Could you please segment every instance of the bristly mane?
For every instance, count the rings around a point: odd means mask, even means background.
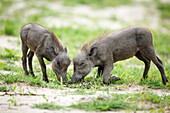
[[[96,38],[93,38],[89,43],[87,42],[84,43],[81,49],[81,51],[85,51],[91,46],[97,42],[103,40],[105,38],[106,38],[109,33],[108,31],[107,33],[105,32],[101,34]]]
[[[56,46],[60,49],[59,50],[63,51],[64,50],[62,45],[60,41],[55,35],[52,31],[51,33],[51,37]]]
[[[81,49],[81,51],[86,51],[88,48],[88,43],[87,43],[83,44],[83,45]]]

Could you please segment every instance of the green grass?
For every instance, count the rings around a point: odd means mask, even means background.
[[[31,0],[29,1],[24,1],[26,5],[25,6],[25,7],[12,13],[9,12],[10,7],[16,3],[9,0],[8,1],[4,0],[3,0],[1,1],[2,7],[0,7],[0,16],[4,17],[4,18],[0,19],[0,26],[1,24],[0,31],[0,35],[6,35],[19,36],[20,29],[24,24],[31,23],[38,23],[45,26],[49,23],[44,23],[44,22],[42,19],[42,18],[51,16],[54,17],[61,17],[64,15],[59,11],[51,10],[50,8],[45,5],[35,5],[39,3],[36,1]],[[116,6],[123,5],[131,3],[131,0],[125,0],[127,1],[121,0],[113,0],[115,1],[107,0],[93,0],[95,1],[87,0],[75,0],[71,1],[67,0],[63,0],[63,4],[71,5],[84,4],[89,5],[100,8],[103,7],[111,6]],[[31,9],[39,10],[37,14],[29,15],[28,17],[27,12]],[[63,18],[70,18],[71,15],[70,14],[66,14]],[[52,3],[55,2],[52,0],[47,2]],[[27,17],[23,18],[23,16],[24,15]],[[44,1],[44,3],[46,2],[48,1]],[[4,16],[1,15],[5,15],[5,17]],[[3,13],[6,12],[8,13]],[[82,27],[84,27],[83,25]]]
[[[125,0],[127,1],[123,0],[74,0],[70,1],[68,0],[64,0],[63,3],[65,5],[74,6],[80,4],[92,6],[92,7],[97,8],[112,7],[123,5],[126,5],[132,3],[132,0]]]
[[[0,70],[4,70],[9,71],[17,72],[21,70],[20,68],[13,65],[10,64],[12,63],[6,63],[8,62],[4,63],[6,62],[0,62]]]
[[[17,27],[16,22],[10,20],[6,20],[8,21],[5,21],[5,25],[4,32],[6,35],[12,35],[16,36],[16,31],[15,27],[16,25]]]
[[[17,72],[17,75],[13,74],[14,73],[8,74],[2,74],[1,72],[1,76],[0,79],[6,82],[6,83],[21,82],[25,82],[30,84],[31,85],[47,87],[53,88],[61,88],[59,83],[55,75],[52,71],[51,69],[47,69],[47,73],[49,77],[50,82],[48,85],[43,81],[42,80],[42,75],[38,60],[37,60],[36,56],[34,56],[36,60],[34,61],[33,66],[35,72],[37,72],[36,77],[26,76],[23,74],[23,70],[22,67],[17,66],[14,62],[21,60],[21,51],[17,51],[13,49],[4,49],[0,48],[1,51],[0,56],[0,60],[2,60],[0,63],[0,69],[8,71]],[[132,83],[142,85],[148,85],[148,87],[153,88],[162,88],[169,89],[169,82],[167,86],[162,85],[162,80],[159,71],[153,63],[152,62],[151,67],[148,74],[148,78],[142,81],[141,80],[144,69],[144,63],[135,58],[132,58],[131,60],[118,62],[114,64],[114,68],[111,74],[119,77],[122,79],[119,81],[111,83],[114,84],[127,84]],[[68,49],[68,54],[70,58],[71,59],[75,58],[74,57],[80,49],[80,48],[84,41],[93,40],[93,37],[97,38],[96,34],[100,34],[102,31],[101,29],[95,30],[89,30],[85,28],[73,29],[71,27],[61,28],[56,28],[52,27],[51,30],[61,39],[64,44],[62,45],[67,45]],[[170,58],[169,54],[170,50],[169,43],[170,43],[169,34],[165,34],[155,31],[153,31],[155,51],[163,62],[165,68],[165,72],[168,79],[170,80],[170,64],[166,61]],[[102,86],[106,87],[107,85],[102,84],[102,78],[95,78],[96,73],[97,75],[97,70],[95,69],[84,79],[86,80],[82,83],[74,84],[69,84],[70,83],[73,70],[69,70],[67,74],[68,78],[68,83],[66,87],[74,88],[89,89],[93,89],[100,90],[101,85]],[[46,64],[51,64],[51,62],[47,62],[45,59]],[[84,91],[78,91],[81,95],[81,92],[86,92]],[[143,68],[138,68],[138,66],[142,67]],[[128,65],[133,65],[131,66],[126,66]],[[24,78],[28,78],[28,80],[26,79]]]
[[[167,29],[170,30],[170,26],[169,28],[170,24],[170,12],[169,14],[170,8],[170,3],[163,3],[159,0],[156,1],[156,2],[158,10],[159,10],[161,15],[159,16],[161,16],[161,20],[160,24]]]
[[[8,92],[10,90],[5,86],[0,86],[0,92]]]
[[[109,97],[105,99],[104,97],[99,97],[91,102],[84,102],[72,105],[70,107],[74,108],[81,109],[88,111],[115,111],[123,109],[127,109],[126,110],[130,109],[134,111],[141,110],[149,110],[157,108],[162,108],[168,106],[170,106],[170,100],[169,102],[170,97],[169,95],[167,96],[159,96],[150,92],[141,92],[143,93],[129,94],[112,94],[112,97]],[[146,105],[147,103],[147,107]]]
[[[117,76],[122,79],[119,81],[113,82],[109,85],[103,84],[102,77],[96,79],[97,71],[96,67],[85,79],[85,80],[77,83],[71,84],[71,80],[73,69],[68,70],[67,75],[68,79],[68,83],[64,84],[60,84],[56,76],[52,71],[52,69],[47,69],[47,74],[49,79],[49,83],[44,82],[42,79],[42,74],[40,66],[35,54],[33,65],[34,70],[36,77],[28,76],[24,75],[24,72],[21,66],[18,65],[18,62],[21,63],[22,54],[21,50],[9,49],[5,49],[0,47],[0,82],[8,84],[15,83],[19,82],[28,84],[32,86],[52,88],[59,89],[74,89],[74,91],[69,91],[63,92],[67,95],[94,95],[97,91],[101,91],[108,94],[110,96],[106,97],[100,96],[90,102],[80,103],[76,105],[71,105],[70,107],[81,109],[89,111],[115,111],[120,109],[133,111],[142,110],[150,110],[154,112],[155,109],[160,109],[160,111],[165,108],[170,106],[170,97],[165,95],[161,96],[156,95],[151,92],[146,92],[131,94],[110,94],[111,90],[119,91],[126,90],[130,87],[131,84],[145,86],[146,90],[149,89],[161,89],[169,91],[170,89],[170,83],[167,83],[167,87],[163,85],[160,73],[156,66],[152,63],[148,74],[148,78],[142,81],[141,80],[144,69],[144,63],[135,58],[128,60],[115,63],[113,71],[110,73],[114,76]],[[104,32],[105,32],[105,29],[97,28],[99,29],[89,29],[84,26],[72,27],[62,27],[58,28],[54,26],[50,27],[49,28],[48,23],[44,23],[43,19],[50,16],[58,18],[72,18],[72,14],[63,14],[59,11],[55,11],[45,5],[36,5],[38,1],[29,1],[25,0],[26,7],[16,11],[9,15],[8,11],[9,7],[15,3],[9,0],[1,0],[0,15],[2,17],[0,20],[0,35],[4,35],[17,36],[19,40],[17,42],[19,47],[21,45],[19,37],[20,28],[24,25],[28,23],[37,23],[42,25],[52,31],[61,41],[64,47],[66,45],[68,49],[68,54],[71,60],[76,56],[84,42],[91,42]],[[155,50],[160,59],[162,60],[165,68],[165,72],[168,79],[170,82],[170,65],[169,61],[170,57],[170,38],[169,32],[165,33],[161,32],[162,28],[157,30],[151,30],[153,33]],[[122,5],[127,5],[132,4],[132,0],[73,0],[71,1],[67,0],[63,0],[62,3],[69,6],[75,6],[79,4],[91,6],[91,7],[96,9],[101,8],[114,7]],[[170,13],[168,13],[169,9],[169,4],[161,3],[156,5],[161,14],[161,25],[169,30],[170,28],[169,21]],[[63,109],[63,107],[56,105],[53,102],[49,103],[35,104],[34,107],[44,109],[51,109],[56,110]],[[26,12],[35,8],[39,13],[28,16]],[[10,91],[7,87],[1,86],[0,91],[6,92]],[[109,18],[113,21],[119,21],[116,16],[112,16]],[[16,104],[15,98],[8,100],[12,103]],[[4,74],[1,70],[10,71],[8,74]],[[47,1],[51,3],[57,2],[54,0]],[[46,65],[52,63],[45,60]],[[4,18],[4,12],[8,12],[7,13]],[[106,32],[110,32],[109,28]],[[149,106],[147,108],[145,104]]]
[[[164,19],[169,19],[170,17],[170,12],[169,14],[170,8],[170,3],[158,3],[158,9],[159,9],[161,13],[161,17]]]
[[[25,76],[24,73],[20,72],[16,73],[18,74],[9,73],[11,74],[4,74],[0,73],[1,77],[0,76],[0,80],[2,80],[6,83],[9,84],[10,83],[21,82],[25,82],[31,84],[29,85],[38,86],[45,86],[43,85],[45,84],[43,80],[42,82],[42,78],[39,76],[34,77],[30,76]]]
[[[170,44],[170,37],[169,39],[170,35],[168,34],[164,34],[156,31],[152,31],[153,35],[153,40],[156,53],[157,53],[161,55],[169,56],[170,51],[170,47],[169,42]]]
[[[5,60],[16,61],[21,59],[20,54],[19,56],[19,51],[15,50],[16,49],[12,49],[2,48],[0,46],[0,51],[1,51],[0,55],[0,59]]]
[[[148,74],[148,78],[146,80],[140,81],[141,80],[144,69],[144,63],[135,58],[133,58],[127,61],[118,62],[114,64],[114,68],[111,74],[119,77],[122,79],[119,81],[111,83],[114,84],[126,84],[133,83],[141,85],[148,85],[148,87],[153,88],[164,88],[169,89],[169,82],[167,86],[165,86],[162,83],[161,76],[158,70],[154,65],[152,62],[151,67]],[[34,85],[50,87],[55,87],[55,83],[56,84],[58,89],[59,83],[54,73],[49,69],[48,68],[47,73],[49,76],[50,83],[52,82],[51,86],[47,85],[42,80],[42,75],[38,60],[37,60],[36,56],[34,56],[36,60],[34,61],[33,65],[34,71],[38,71],[38,75],[36,75],[36,77],[27,76],[30,80],[19,79],[25,77],[22,67],[17,66],[14,62],[21,60],[21,51],[17,51],[13,49],[4,49],[0,48],[1,51],[0,56],[0,60],[2,60],[0,63],[0,69],[9,71],[18,72],[17,76],[14,74],[5,74],[6,78],[2,77],[1,76],[1,80],[3,80],[7,83],[11,83],[19,81],[20,82],[26,82],[30,84],[30,85]],[[57,28],[53,27],[48,29],[52,30],[62,41],[64,46],[67,45],[68,49],[68,54],[71,60],[75,57],[77,53],[80,49],[81,45],[86,41],[88,42],[94,38],[95,38],[104,30],[100,29],[94,30],[89,30],[85,28],[82,27],[77,29],[74,29],[70,27],[62,28]],[[165,72],[168,79],[170,80],[170,64],[166,61],[170,58],[169,54],[170,50],[169,43],[170,43],[169,34],[164,34],[157,31],[153,31],[155,51],[163,62],[165,68]],[[80,84],[66,84],[67,87],[74,88],[92,89],[96,89],[99,90],[101,86],[107,86],[102,83],[102,78],[97,79],[95,76],[97,74],[97,70],[95,68],[90,74],[90,75],[86,77],[84,83]],[[73,70],[69,70],[67,74],[68,74],[68,81],[72,80],[71,79],[72,74]],[[51,62],[47,62],[45,59],[46,64],[51,64]],[[138,66],[142,66],[142,68],[138,68]],[[131,66],[126,66],[128,65],[133,65]],[[2,72],[1,75],[3,75]]]
[[[36,104],[33,106],[31,107],[35,108],[44,109],[55,110],[59,110],[63,108],[62,106],[55,105],[55,103],[53,102],[49,103],[46,103]]]
[[[1,9],[0,7],[1,11],[0,9],[0,14],[3,14],[6,9],[12,4],[13,4],[13,1],[9,0],[2,0],[0,1],[1,5]]]

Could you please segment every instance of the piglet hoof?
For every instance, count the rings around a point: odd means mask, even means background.
[[[42,79],[47,83],[49,83],[49,80],[47,79]]]
[[[63,79],[62,83],[65,84],[68,82],[64,80]],[[62,82],[60,81],[59,81],[60,83]]]
[[[141,80],[142,81],[147,78],[149,77],[147,76],[143,76]]]
[[[169,82],[167,78],[166,77],[166,82]]]
[[[164,81],[163,79],[163,83],[166,87],[166,84],[168,81],[169,80],[165,77]]]
[[[142,81],[146,79],[148,77],[143,78],[142,76],[141,81]]]
[[[104,84],[109,85],[111,83],[109,82],[103,81]]]
[[[26,75],[29,75],[29,72],[27,71],[23,73]]]
[[[113,76],[111,77],[110,77],[109,81],[111,82],[121,80],[119,77]]]
[[[35,74],[32,72],[29,73],[34,77],[35,77]]]
[[[145,80],[143,79],[145,78],[141,78],[141,81]]]
[[[34,76],[36,75],[32,74],[33,77],[36,77]]]

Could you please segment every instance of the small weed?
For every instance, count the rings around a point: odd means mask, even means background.
[[[17,83],[15,83],[14,86],[11,86],[12,90],[12,91],[16,91],[15,90],[17,87]]]
[[[114,21],[117,21],[118,20],[116,16],[112,16],[110,19]]]
[[[50,103],[46,103],[36,104],[32,107],[35,108],[45,109],[56,110],[54,109],[59,110],[63,108],[64,107],[60,106],[54,104],[56,103],[52,102]]]
[[[63,86],[63,80],[61,75],[60,77],[60,79],[61,83],[60,81],[61,86]]]
[[[17,106],[17,103],[13,95],[12,94],[12,99],[9,99],[8,102],[10,102],[9,105],[10,107],[10,103],[14,105],[15,106]]]
[[[18,57],[19,51],[14,50],[16,49],[9,49],[5,48],[5,49],[0,48],[1,53],[0,54],[0,59],[6,60],[10,60],[15,61],[20,59],[19,55]]]
[[[166,111],[164,109],[160,109],[159,108],[158,113],[164,113]]]
[[[96,93],[96,90],[92,89],[89,90],[85,89],[76,89],[75,91],[71,91],[65,92],[65,94],[78,95],[92,95]]]
[[[24,87],[23,89],[20,85],[19,87],[19,91],[22,95],[24,92]]]
[[[42,96],[46,101],[47,103],[48,101],[48,100],[44,94]]]
[[[0,92],[6,92],[11,91],[5,86],[0,86]]]

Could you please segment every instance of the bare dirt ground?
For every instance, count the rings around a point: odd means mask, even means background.
[[[74,92],[75,89],[64,88],[63,90],[57,89],[52,89],[39,87],[31,86],[27,84],[23,83],[19,83],[18,82],[17,87],[14,92],[10,92],[4,93],[6,92],[0,92],[0,99],[1,113],[19,113],[42,112],[47,112],[51,113],[55,112],[57,113],[66,112],[70,113],[79,112],[85,113],[86,111],[67,108],[60,110],[45,110],[34,108],[31,107],[35,104],[48,102],[41,96],[44,95],[45,95],[49,102],[55,102],[56,105],[64,106],[68,106],[74,104],[76,104],[80,102],[89,102],[99,96],[103,96],[106,97],[110,95],[103,91],[97,91],[95,94],[91,95],[73,95],[68,93],[70,92]],[[129,87],[125,90],[124,91],[120,91],[110,87],[110,94],[115,93],[122,94],[133,93],[137,93],[141,91],[145,90],[145,87],[133,85],[132,83],[131,87]],[[164,95],[169,95],[170,93],[170,92],[165,90],[160,89],[158,90],[150,89],[147,91],[151,91],[158,94],[159,96]],[[16,100],[17,106],[9,105],[11,104],[7,101],[10,99],[12,99],[11,95],[14,95]],[[15,86],[14,85],[14,84],[8,84],[7,87]],[[22,89],[24,89],[24,91],[19,91]],[[120,113],[125,111],[117,111],[120,112]],[[91,113],[97,113],[95,112],[88,112]],[[137,111],[140,112],[145,112],[143,111]],[[117,85],[117,87],[121,87],[119,86]]]
[[[148,14],[147,11],[151,9],[151,12],[156,11],[154,4],[149,7],[144,6],[139,3],[133,6],[122,6],[111,8],[113,7],[96,10],[92,9],[91,7],[82,5],[74,7],[64,6],[60,4],[54,4],[48,4],[51,9],[56,11],[61,10],[65,17],[68,13],[71,18],[67,19],[67,18],[47,17],[41,19],[50,26],[62,27],[65,26],[72,26],[76,23],[77,26],[81,26],[84,25],[91,29],[96,29],[94,28],[102,27],[112,29],[120,29],[125,25],[122,23],[128,23],[132,25],[136,25],[136,24],[140,25],[140,23],[144,18],[146,21],[146,25],[151,28],[156,29],[159,27],[159,13],[154,13]],[[53,89],[38,87],[34,87],[24,83],[17,83],[17,89],[13,92],[0,92],[0,112],[3,113],[33,113],[31,112],[38,113],[42,112],[45,113],[73,113],[77,112],[86,113],[86,111],[73,109],[69,108],[58,110],[44,110],[31,107],[35,104],[46,102],[47,101],[42,97],[43,93],[48,100],[48,102],[55,102],[56,105],[67,106],[81,102],[90,101],[100,95],[108,96],[107,92],[102,91],[98,91],[92,95],[77,95],[67,94],[71,91],[74,91],[74,89],[64,88],[64,90],[57,89]],[[3,48],[15,49],[19,50],[21,48],[14,42],[18,40],[18,37],[0,36],[0,46]],[[118,94],[134,93],[145,90],[145,86],[137,86],[132,84],[131,86],[126,89],[122,91],[110,87],[110,93],[120,93]],[[170,95],[170,91],[162,89],[154,90],[156,89],[147,89],[150,91],[154,92],[159,95]],[[14,11],[24,7],[25,3],[21,2],[11,7],[7,13],[11,13]],[[12,99],[11,94],[15,95],[15,100],[17,100],[17,106],[9,105],[11,103],[7,100]],[[38,9],[31,9],[26,15],[32,15],[38,13]],[[0,85],[10,87],[15,84],[5,84],[0,81]],[[9,73],[11,72],[0,70],[1,72],[5,73]],[[116,17],[116,21],[111,20],[112,17]],[[24,90],[21,96],[21,89],[25,89]],[[138,113],[143,112],[147,112],[145,111],[138,111]],[[12,7],[16,8],[18,9],[13,10]],[[121,113],[126,111],[117,111]],[[96,113],[95,111],[88,113]],[[114,113],[112,111],[106,113]],[[46,4],[42,2],[41,5]],[[95,22],[91,21],[95,19]],[[164,111],[168,113],[170,111]],[[120,88],[121,86],[116,85]],[[151,15],[153,16],[146,16]]]

